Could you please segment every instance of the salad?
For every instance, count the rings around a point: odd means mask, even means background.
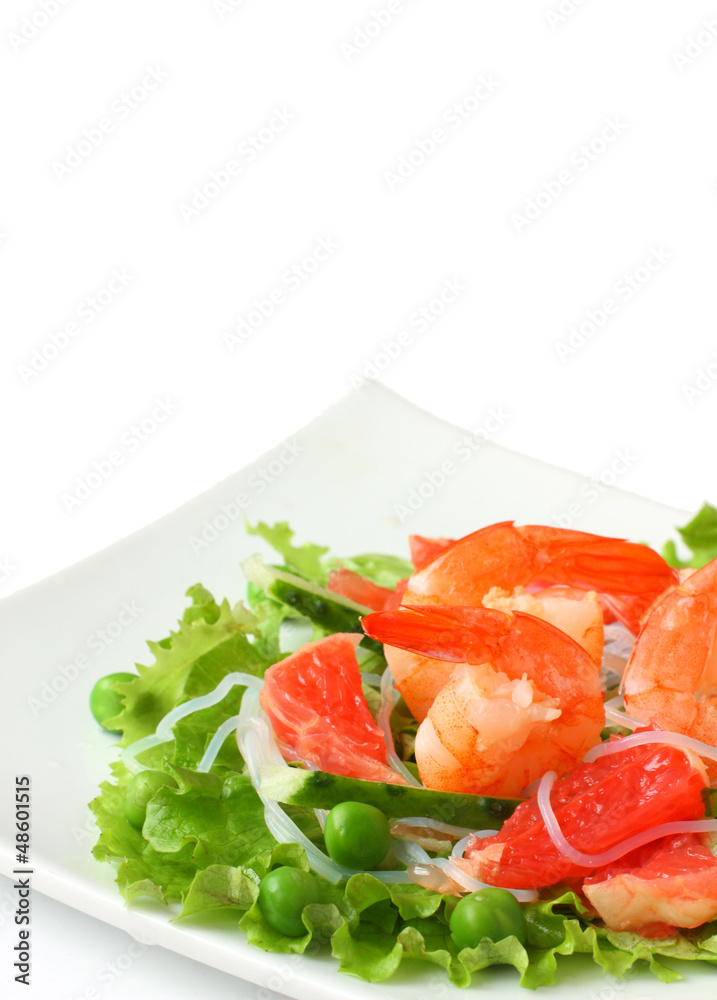
[[[313,542],[297,546],[287,523],[246,527],[278,551],[276,566],[257,557],[246,561],[247,599],[233,607],[196,583],[175,632],[149,646],[154,662],[98,681],[89,703],[96,721],[121,737],[117,761],[91,806],[101,832],[92,854],[117,866],[117,887],[126,901],[145,896],[182,906],[178,919],[231,910],[250,943],[268,951],[309,954],[329,948],[342,971],[372,981],[386,980],[407,959],[440,966],[454,985],[468,987],[473,973],[492,965],[513,964],[525,988],[553,984],[560,954],[587,953],[603,971],[619,977],[643,960],[663,982],[682,978],[663,958],[717,962],[717,811],[711,787],[717,777],[717,730],[712,719],[709,604],[717,590],[717,510],[707,505],[679,534],[693,555],[682,561],[671,541],[660,556],[643,545],[542,526],[493,525],[458,540],[411,537],[411,561],[374,553],[338,559]]]

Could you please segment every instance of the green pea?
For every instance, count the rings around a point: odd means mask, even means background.
[[[362,870],[371,870],[379,866],[384,859],[390,847],[390,834],[388,820],[380,810],[368,804],[348,801],[335,806],[327,816],[324,833],[324,839],[329,856],[337,863],[353,869]]]
[[[107,720],[119,714],[123,707],[122,696],[111,688],[117,682],[125,682],[135,680],[138,675],[126,672],[119,672],[102,677],[94,686],[91,692],[89,702],[92,714],[97,722],[101,725]],[[121,730],[110,730],[110,732],[121,732]]]
[[[449,921],[450,930],[454,941],[459,948],[475,948],[484,937],[496,943],[513,934],[521,943],[525,943],[527,933],[525,919],[520,905],[513,895],[505,889],[491,887],[479,890],[464,897],[456,904]]]
[[[305,906],[319,900],[319,886],[315,877],[307,872],[287,866],[272,869],[260,882],[258,903],[266,922],[276,931],[290,937],[298,937],[306,934],[307,930],[300,916]]]
[[[176,788],[177,784],[174,778],[164,772],[153,770],[144,770],[135,775],[128,786],[125,801],[125,817],[130,824],[138,829],[142,829],[146,816],[147,804],[158,789],[165,785]]]

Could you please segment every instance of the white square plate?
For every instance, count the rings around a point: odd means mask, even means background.
[[[112,737],[97,728],[86,706],[90,689],[100,676],[151,660],[144,640],[165,636],[185,607],[184,590],[197,581],[234,602],[245,595],[239,562],[263,545],[245,533],[243,520],[288,520],[300,539],[329,545],[336,555],[378,551],[407,555],[407,533],[459,536],[488,523],[513,518],[519,523],[550,523],[576,503],[583,511],[572,527],[661,544],[689,514],[616,489],[598,491],[577,474],[549,466],[476,438],[426,413],[373,383],[350,395],[263,458],[153,524],[79,564],[4,600],[0,605],[0,629],[5,657],[5,696],[0,702],[0,724],[7,737],[1,767],[4,802],[10,803],[15,774],[32,776],[32,860],[34,889],[151,942],[298,999],[344,998],[437,996],[454,991],[441,969],[414,963],[384,984],[373,985],[338,973],[334,959],[271,955],[249,946],[237,928],[170,923],[177,910],[147,901],[125,906],[115,886],[112,866],[96,862],[89,853],[97,833],[87,806],[115,756]],[[606,985],[599,969],[586,958],[565,959],[553,996],[575,996],[575,987],[599,991]],[[491,969],[475,977],[486,997],[525,996],[512,969]],[[645,971],[612,986],[623,997],[674,996],[674,986],[665,987]],[[11,808],[0,809],[0,869],[9,876],[15,867]],[[706,997],[716,971],[700,963],[683,968],[693,998]]]

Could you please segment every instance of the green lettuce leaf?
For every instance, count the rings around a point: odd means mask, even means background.
[[[119,862],[117,884],[123,897],[128,900],[144,895],[166,902],[183,899],[197,871],[197,867],[192,858],[192,844],[170,855],[156,851],[143,837],[140,831],[131,826],[124,818],[124,804],[126,789],[133,775],[120,762],[112,765],[113,774],[118,779],[116,783],[104,782],[100,785],[101,795],[91,802],[90,807],[102,832],[92,852],[97,860]]]
[[[327,579],[327,572],[321,561],[321,557],[329,551],[326,547],[316,545],[310,542],[298,547],[292,544],[294,533],[287,522],[279,522],[273,525],[268,525],[260,521],[256,526],[246,525],[247,534],[260,536],[266,541],[282,556],[286,568],[304,578],[321,586],[325,586]]]
[[[147,643],[156,660],[151,666],[137,665],[138,676],[131,681],[117,683],[115,688],[124,698],[123,710],[104,724],[111,730],[121,730],[123,734],[121,745],[126,746],[155,731],[159,722],[170,710],[183,701],[213,690],[225,675],[238,669],[261,677],[269,664],[248,640],[247,634],[257,626],[256,617],[241,604],[232,609],[226,600],[219,607],[219,616],[210,623],[201,615],[188,622],[182,621],[178,631],[171,633],[168,640]]]
[[[304,850],[296,844],[278,844],[270,850],[257,854],[252,860],[250,866],[236,867],[224,865],[211,865],[197,873],[184,902],[183,909],[176,919],[220,909],[249,910],[257,898],[260,881],[267,872],[278,865],[286,865],[308,871],[309,867]]]
[[[258,887],[251,906],[238,925],[244,930],[250,943],[265,950],[284,953],[305,953],[311,944],[312,950],[328,941],[335,932],[346,920],[343,887],[334,885],[316,874],[316,881],[319,888],[319,900],[304,907],[302,918],[308,932],[300,937],[290,937],[279,932],[266,922],[258,902]],[[293,844],[283,844],[277,846],[270,854],[262,856],[253,863],[249,875],[256,875],[260,879],[275,866],[285,865],[306,871],[310,870],[304,850]]]
[[[545,900],[527,905],[528,940],[525,948],[529,961],[522,972],[520,984],[529,988],[552,984],[555,980],[557,956],[578,953],[587,953],[604,972],[619,979],[639,961],[646,961],[651,972],[664,982],[681,979],[682,975],[659,961],[659,957],[707,961],[717,965],[717,941],[715,937],[716,926],[704,928],[701,933],[690,939],[688,932],[663,939],[646,939],[634,933],[610,931],[598,923],[587,923],[588,912],[574,892],[570,891],[549,900]]]
[[[213,624],[219,619],[221,611],[212,594],[200,584],[195,584],[186,591],[186,595],[192,599],[192,604],[184,610],[181,622],[188,625],[197,620],[203,620],[208,624]],[[164,641],[171,645],[171,638]]]
[[[414,573],[413,565],[408,561],[399,557],[371,553],[352,557],[333,558],[326,561],[326,566],[328,570],[343,568],[353,571],[367,578],[377,585],[391,589],[395,589],[398,582],[406,579]]]
[[[263,538],[282,556],[285,568],[325,588],[330,570],[342,567],[360,574],[380,586],[394,589],[399,580],[406,579],[414,572],[411,562],[398,556],[374,553],[363,554],[351,557],[322,559],[330,549],[308,542],[301,546],[295,546],[292,541],[294,533],[287,522],[278,522],[272,526],[260,521],[256,526],[246,525],[247,533]]]
[[[688,524],[677,530],[686,546],[692,551],[692,557],[684,561],[679,558],[674,541],[668,541],[663,548],[663,556],[668,564],[676,568],[700,568],[708,562],[717,557],[717,509],[709,504],[705,503],[700,510]]]
[[[277,843],[265,825],[262,805],[248,775],[228,772],[222,777],[213,772],[201,773],[172,765],[170,769],[180,787],[162,786],[149,801],[142,835],[157,853],[169,854],[179,852],[189,843],[193,844],[192,858],[198,868],[219,864],[235,866],[248,862],[259,852],[270,849]]]
[[[254,873],[243,868],[224,865],[211,865],[197,872],[186,895],[181,913],[177,919],[197,914],[220,910],[235,910],[246,911],[253,905],[258,893],[258,878]]]
[[[220,703],[214,706],[194,712],[177,722],[173,727],[174,739],[174,749],[172,761],[177,766],[194,769],[199,764],[210,741],[221,724],[229,718],[238,714],[245,687],[234,686]],[[235,733],[231,733],[225,740],[215,760],[213,771],[219,768],[225,768],[231,771],[242,772],[244,768],[244,762],[239,751]]]
[[[560,955],[585,954],[606,973],[619,979],[640,962],[646,962],[651,972],[664,982],[682,978],[681,974],[663,963],[660,958],[696,960],[717,964],[717,923],[694,934],[676,935],[670,939],[648,940],[636,934],[616,933],[589,921],[588,912],[574,892],[566,892],[551,900],[542,900],[525,907],[529,935],[524,947],[514,936],[495,943],[485,938],[476,948],[457,949],[450,935],[448,920],[456,899],[430,894],[425,900],[427,915],[399,921],[392,927],[392,919],[382,908],[392,903],[402,918],[409,915],[410,900],[400,900],[407,888],[403,886],[384,886],[369,875],[353,877],[347,885],[346,904],[353,912],[350,919],[336,930],[331,940],[333,954],[339,959],[341,970],[373,982],[389,979],[404,959],[417,959],[438,965],[445,969],[451,982],[460,987],[470,986],[472,974],[494,965],[512,965],[519,974],[519,985],[531,989],[554,984]],[[420,889],[416,896],[420,907],[424,902]]]
[[[396,971],[403,955],[403,948],[393,931],[399,914],[391,905],[389,888],[369,874],[358,874],[350,878],[346,885],[345,899],[350,918],[337,929],[331,939],[332,954],[339,959],[339,969],[372,982],[377,982],[387,978]]]
[[[275,663],[285,655],[281,648],[281,627],[285,621],[294,623],[301,622],[307,622],[307,620],[297,615],[285,605],[270,598],[259,588],[250,583],[248,590],[253,591],[250,598],[250,602],[257,619],[255,630],[254,648],[258,655],[270,663]]]
[[[201,773],[172,765],[164,760],[165,769],[175,777],[179,788],[163,787],[170,795],[160,794],[160,788],[149,801],[145,823],[141,832],[126,822],[124,815],[125,794],[132,775],[120,761],[111,766],[117,783],[104,782],[100,787],[101,793],[90,805],[102,833],[92,852],[98,860],[119,862],[117,885],[126,900],[146,894],[163,902],[185,899],[198,873],[206,868],[252,866],[256,883],[266,870],[266,859],[279,863],[307,864],[304,850],[296,845],[278,845],[264,823],[263,806],[247,775],[233,773]],[[311,840],[321,841],[321,832],[313,811],[293,806],[288,813]],[[209,901],[210,891],[201,881],[195,891],[191,912],[215,908],[216,904],[202,906],[197,903],[197,892]],[[160,748],[153,748],[151,766],[161,768]],[[208,878],[217,878],[216,870]]]

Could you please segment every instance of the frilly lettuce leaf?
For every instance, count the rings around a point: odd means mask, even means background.
[[[347,569],[367,578],[379,586],[394,589],[400,580],[405,580],[413,574],[415,568],[409,561],[399,557],[371,553],[353,557],[347,557],[333,558],[326,561],[326,566],[328,570],[339,568]]]
[[[266,922],[258,902],[258,882],[271,869],[280,865],[285,865],[309,871],[308,861],[302,848],[292,844],[281,844],[270,853],[252,863],[249,875],[257,875],[257,887],[252,904],[239,923],[239,927],[245,932],[250,943],[265,950],[286,953],[305,953],[307,949],[314,950],[327,942],[335,931],[345,920],[344,889],[316,876],[319,892],[319,900],[303,908],[302,916],[307,932],[300,937],[289,937],[276,930]]]
[[[635,934],[617,934],[588,921],[587,911],[573,892],[527,905],[528,938],[524,947],[514,936],[495,943],[485,939],[475,948],[457,949],[450,935],[447,919],[456,901],[451,897],[437,897],[438,907],[425,917],[397,921],[393,932],[380,926],[376,918],[379,900],[391,900],[401,918],[409,915],[399,902],[399,887],[384,887],[368,876],[355,876],[347,885],[346,896],[359,920],[344,923],[332,936],[332,952],[339,958],[342,970],[370,981],[380,981],[392,975],[404,959],[415,958],[442,966],[455,986],[469,986],[472,974],[494,965],[513,965],[519,974],[519,985],[530,989],[554,984],[561,955],[587,954],[605,972],[619,979],[640,962],[646,962],[651,972],[665,983],[682,977],[680,973],[660,962],[659,958],[699,960],[717,964],[717,924],[695,936],[679,935],[664,940],[647,940]]]
[[[663,547],[663,558],[672,566],[676,568],[699,568],[717,557],[717,509],[706,502],[690,522],[682,528],[676,528],[684,543],[692,552],[692,557],[686,560],[681,560],[677,552],[675,542],[670,540]]]
[[[256,526],[246,525],[247,534],[260,536],[281,555],[287,569],[312,582],[325,586],[327,579],[327,572],[321,561],[321,557],[327,553],[330,549],[308,542],[301,546],[293,546],[292,541],[294,533],[287,522],[277,522],[273,526],[259,521]]]
[[[144,894],[165,903],[183,899],[198,869],[192,858],[192,845],[188,844],[180,850],[170,854],[159,853],[144,839],[141,833],[127,822],[124,816],[125,791],[133,775],[120,763],[112,764],[113,775],[117,778],[117,783],[103,782],[100,787],[102,793],[89,804],[102,833],[92,851],[97,860],[118,862],[117,885],[124,898],[128,901]]]
[[[326,586],[329,571],[340,567],[353,571],[367,578],[379,586],[394,589],[399,580],[405,579],[413,573],[414,569],[410,561],[397,556],[375,553],[363,554],[351,557],[338,557],[323,558],[329,552],[328,548],[308,542],[301,546],[295,546],[292,541],[294,533],[286,521],[270,525],[260,522],[255,527],[247,525],[247,533],[261,537],[273,547],[281,556],[287,569],[321,586]]]
[[[201,606],[205,614],[209,613],[210,621],[202,614],[191,615],[192,621],[180,621],[179,630],[160,642],[147,642],[156,660],[151,666],[137,665],[138,676],[131,681],[117,683],[114,687],[124,698],[123,709],[118,715],[104,722],[107,729],[123,732],[121,745],[126,746],[155,731],[160,721],[170,710],[183,701],[213,690],[225,675],[237,669],[260,676],[269,664],[248,640],[247,634],[257,627],[256,617],[241,604],[231,608],[226,600],[219,606],[206,603]]]
[[[200,773],[176,766],[168,768],[180,784],[178,789],[164,786],[157,791],[149,802],[142,835],[154,850],[165,855],[181,851],[188,844],[193,844],[192,857],[198,869],[221,863],[236,866],[251,860],[257,853],[272,848],[276,842],[268,830],[264,821],[262,805],[247,775],[228,772],[222,777],[215,773]]]
[[[303,848],[293,844],[279,844],[269,851],[257,854],[252,860],[250,866],[238,867],[223,865],[212,865],[197,873],[184,902],[183,908],[177,919],[212,910],[223,909],[249,910],[257,897],[260,880],[272,867],[282,864],[308,871],[309,867]]]
[[[217,705],[195,712],[182,719],[173,727],[174,737],[174,751],[172,759],[174,764],[184,768],[196,768],[203,756],[208,744],[219,727],[224,721],[238,713],[245,688],[236,685]],[[223,768],[241,773],[244,769],[244,762],[239,751],[235,734],[231,733],[226,739],[216,758],[213,770]]]

